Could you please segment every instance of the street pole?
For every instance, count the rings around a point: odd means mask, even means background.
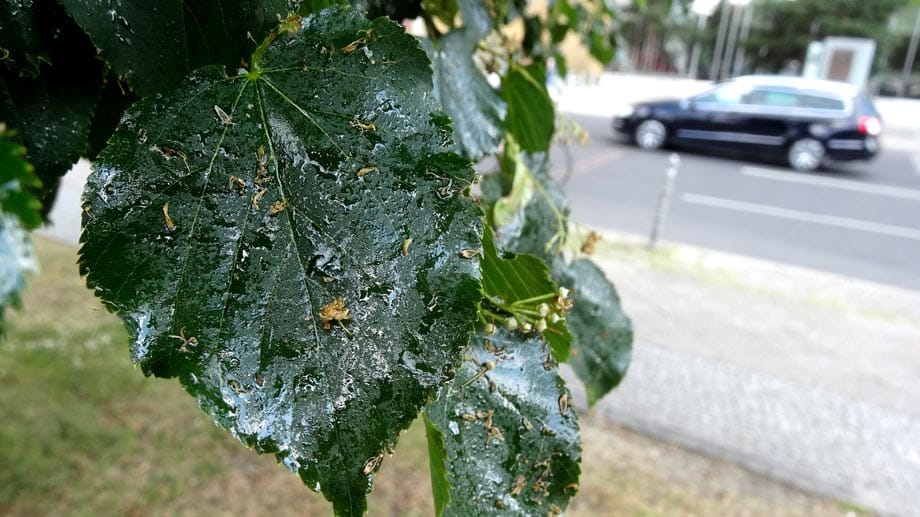
[[[697,24],[694,43],[692,49],[690,63],[688,67],[688,77],[692,79],[697,79],[698,73],[701,50],[701,44],[700,40],[704,32],[706,20],[709,18],[700,13],[697,16]]]
[[[680,161],[680,156],[676,153],[672,153],[669,158],[669,164],[660,196],[653,224],[649,238],[648,249],[653,250],[656,248],[658,239],[666,220],[670,205]]]
[[[728,2],[723,1],[720,17],[720,21],[716,41],[709,73],[709,79],[713,81],[717,81],[720,68],[726,33],[728,25],[729,6]]]
[[[736,53],[732,71],[732,76],[739,76],[743,71],[745,59],[745,50],[744,46],[749,36],[753,17],[754,5],[749,3],[745,8],[745,13],[742,24],[741,31],[739,38],[739,46]]]
[[[920,6],[918,9],[907,54],[902,72],[901,83],[901,92],[902,96],[906,96],[908,92],[908,84],[912,71],[914,61],[916,57],[918,42],[920,39]]]
[[[741,17],[740,6],[730,3],[731,9],[731,22],[728,37],[728,41],[725,53],[722,60],[720,80],[730,76],[731,66],[734,59],[734,54],[740,28]]]

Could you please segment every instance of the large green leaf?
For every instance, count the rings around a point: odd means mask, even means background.
[[[567,262],[563,252],[569,238],[567,200],[560,186],[549,176],[549,163],[545,155],[520,154],[512,139],[507,146],[501,172],[488,178],[483,190],[487,193],[498,244],[501,248],[537,255],[550,264],[552,279],[572,291],[573,307],[566,317],[567,327],[573,338],[569,361],[579,378],[584,382],[590,405],[594,403],[619,384],[626,372],[630,359],[633,333],[631,323],[622,310],[614,287],[594,264],[585,258]],[[522,184],[528,185],[531,195],[522,196],[514,190]],[[512,186],[503,188],[502,182]]]
[[[384,17],[371,22],[352,9],[329,9],[303,21],[303,29],[279,34],[251,73],[228,77],[218,68],[203,69],[173,93],[136,103],[95,164],[84,195],[85,210],[80,263],[88,285],[124,320],[132,338],[131,353],[147,374],[177,377],[217,421],[259,452],[273,453],[308,484],[331,500],[338,514],[357,515],[365,510],[365,495],[383,455],[461,360],[480,302],[479,261],[468,251],[480,249],[480,209],[463,196],[475,176],[467,160],[449,152],[450,132],[433,97],[429,61],[415,39]]]
[[[501,329],[491,336],[480,335],[474,339],[456,379],[425,412],[429,421],[429,448],[444,447],[439,455],[443,461],[432,461],[432,477],[435,483],[445,474],[450,484],[450,500],[441,500],[444,515],[455,516],[485,515],[558,515],[578,489],[580,454],[577,419],[563,380],[557,375],[555,364],[543,339]]]
[[[142,96],[153,94],[175,86],[188,72],[203,65],[220,64],[236,67],[240,62],[277,22],[277,16],[287,16],[288,2],[284,0],[159,0],[153,3],[141,2],[108,2],[104,8],[97,0],[59,0],[88,35],[117,74]]]
[[[523,150],[529,152],[547,152],[554,131],[555,118],[553,105],[545,86],[545,73],[541,67],[534,65],[527,68],[512,64],[502,81],[502,96],[508,104],[508,112],[505,121],[505,129],[513,135]]]
[[[434,69],[435,94],[454,123],[454,136],[459,153],[472,160],[477,160],[496,151],[503,137],[502,122],[506,112],[506,105],[475,65],[472,57],[478,42],[468,28],[453,31],[439,40],[423,40],[423,45],[429,53]]]

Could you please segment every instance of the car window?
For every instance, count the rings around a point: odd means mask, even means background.
[[[715,89],[696,98],[696,101],[700,103],[711,103],[723,105],[734,105],[744,103],[747,96],[750,95],[752,90],[750,86],[730,83],[723,85],[715,88]]]
[[[807,108],[831,110],[844,110],[845,108],[844,102],[840,99],[830,97],[815,95],[801,95],[801,106]]]
[[[777,90],[757,89],[750,94],[746,100],[748,104],[760,106],[781,107],[794,107],[799,106],[799,98],[795,93]]]

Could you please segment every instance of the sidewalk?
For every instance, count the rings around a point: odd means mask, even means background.
[[[667,246],[650,255],[637,237],[608,234],[596,257],[616,285],[637,332],[632,366],[622,386],[603,400],[595,411],[621,425],[729,460],[797,486],[892,515],[914,515],[920,492],[920,294],[807,270],[683,246]]]

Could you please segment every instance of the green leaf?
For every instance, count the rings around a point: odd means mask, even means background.
[[[503,136],[502,121],[506,112],[506,107],[500,96],[488,83],[473,61],[473,55],[478,42],[467,28],[452,31],[440,40],[422,40],[423,46],[428,52],[434,71],[435,94],[447,113],[453,119],[455,131],[454,136],[459,153],[474,161],[497,150]]]
[[[33,167],[22,158],[26,149],[9,140],[4,125],[0,122],[0,214],[7,214],[17,219],[21,227],[30,230],[38,227],[41,223],[41,205],[32,192],[41,186],[39,179],[35,176]]]
[[[616,53],[617,45],[616,33],[611,31],[603,24],[596,23],[592,25],[592,29],[583,34],[583,39],[585,39],[590,53],[597,61],[604,65],[612,60]]]
[[[0,211],[0,340],[1,342],[5,331],[4,318],[4,312],[7,307],[19,307],[19,293],[25,284],[25,272],[37,272],[38,266],[32,245],[30,234],[19,225],[17,218]]]
[[[252,73],[228,77],[218,68],[203,69],[170,95],[144,99],[133,106],[95,164],[84,195],[85,209],[80,265],[88,284],[124,321],[132,339],[131,353],[147,374],[176,377],[216,421],[259,452],[273,453],[310,486],[323,492],[340,515],[359,515],[365,510],[365,496],[381,458],[459,363],[476,319],[481,292],[478,261],[462,251],[480,248],[480,209],[463,195],[475,176],[467,160],[449,152],[450,135],[433,97],[429,61],[415,39],[384,17],[371,22],[352,9],[329,9],[304,20],[302,31],[277,33]]]
[[[190,71],[203,65],[218,64],[234,67],[255,47],[254,41],[260,41],[277,23],[277,16],[287,16],[288,4],[285,0],[158,0],[155,5],[142,2],[115,2],[103,7],[95,0],[59,0],[80,26],[84,29],[107,62],[142,97],[175,87]]]
[[[486,178],[483,191],[492,196],[485,200],[492,205],[491,212],[499,245],[505,249],[534,254],[550,264],[552,279],[572,291],[573,307],[566,316],[567,327],[572,336],[572,351],[568,359],[577,375],[584,382],[590,404],[594,404],[620,382],[625,374],[631,357],[632,331],[631,323],[622,310],[614,287],[597,267],[587,259],[578,259],[568,263],[563,252],[569,238],[567,200],[560,186],[549,176],[549,163],[545,156],[519,153],[512,139],[506,145],[502,173]],[[532,186],[533,194],[522,203],[513,189],[504,189],[505,197],[494,197],[503,190],[497,184],[509,176],[513,177],[513,184],[526,183]]]
[[[445,469],[446,455],[446,446],[443,434],[425,413],[423,416],[425,425],[429,456],[429,463],[432,486],[432,492],[436,516],[440,517],[451,500],[450,489],[450,483]]]
[[[432,462],[432,476],[447,476],[451,492],[450,500],[443,513],[449,516],[491,515],[556,515],[561,513],[578,488],[581,450],[576,413],[570,405],[571,396],[558,375],[545,341],[537,335],[526,336],[502,330],[490,336],[480,335],[474,339],[456,379],[424,412],[440,433],[435,442],[443,440],[443,451],[438,451]],[[429,448],[439,445],[430,441]]]
[[[502,96],[509,106],[505,122],[505,129],[513,135],[524,151],[533,152],[547,151],[553,134],[555,121],[553,104],[545,87],[545,73],[540,66],[522,67],[513,63],[502,81]]]
[[[633,335],[632,324],[621,308],[620,301],[614,287],[607,279],[602,270],[588,259],[577,259],[567,265],[562,259],[553,262],[553,277],[561,284],[567,286],[572,290],[573,306],[566,318],[569,329],[574,337],[569,362],[577,375],[584,383],[588,398],[589,405],[593,405],[620,383],[625,375],[631,359]]]
[[[522,254],[508,254],[500,255],[494,243],[491,229],[487,227],[482,240],[483,246],[481,266],[482,274],[483,306],[486,319],[513,317],[516,325],[526,332],[525,325],[530,325],[536,333],[540,320],[546,328],[542,333],[550,345],[556,360],[563,361],[568,360],[572,338],[567,329],[563,318],[551,323],[547,318],[552,314],[560,316],[567,310],[565,296],[559,296],[556,284],[549,278],[549,269],[542,259],[532,255]],[[540,305],[546,305],[545,313],[540,314]]]

